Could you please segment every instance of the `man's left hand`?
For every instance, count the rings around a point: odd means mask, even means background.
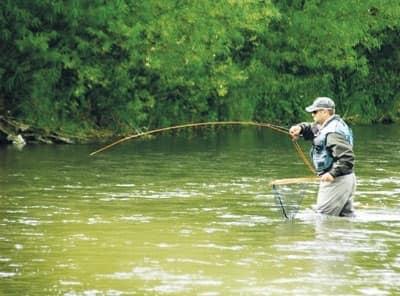
[[[323,181],[327,182],[331,182],[334,181],[334,177],[329,173],[326,173],[322,175],[320,180]]]

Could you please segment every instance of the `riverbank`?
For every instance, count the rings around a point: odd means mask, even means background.
[[[14,118],[0,116],[0,145],[12,144],[21,147],[27,144],[84,144],[96,142],[104,142],[116,136],[111,131],[101,130],[88,130],[77,135],[72,135],[64,132],[41,128],[30,125]]]

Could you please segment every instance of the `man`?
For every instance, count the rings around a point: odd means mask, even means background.
[[[289,132],[293,139],[298,139],[300,135],[306,140],[312,140],[311,156],[313,164],[320,179],[320,183],[316,208],[317,212],[329,215],[354,217],[353,206],[353,197],[356,186],[356,178],[354,172],[354,165],[353,140],[352,131],[339,115],[335,115],[335,105],[334,101],[326,97],[319,97],[314,100],[313,104],[307,107],[306,111],[312,114],[315,123],[302,123],[295,125],[290,128]]]

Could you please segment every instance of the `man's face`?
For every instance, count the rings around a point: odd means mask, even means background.
[[[322,124],[330,117],[329,113],[327,109],[320,109],[312,112],[312,115],[315,123]]]

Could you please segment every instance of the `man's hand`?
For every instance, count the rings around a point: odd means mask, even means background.
[[[329,173],[326,173],[322,175],[320,179],[322,181],[326,182],[330,182],[334,181],[334,177]]]
[[[292,126],[289,130],[289,133],[292,138],[292,140],[297,140],[299,138],[302,128],[300,126],[296,125]]]

